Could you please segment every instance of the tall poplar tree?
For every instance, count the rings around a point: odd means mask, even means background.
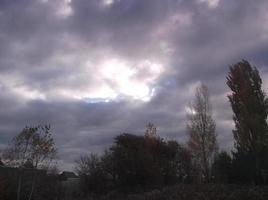
[[[216,124],[212,116],[208,88],[204,85],[202,85],[196,88],[195,97],[189,106],[190,112],[188,115],[187,132],[189,136],[188,145],[189,148],[194,157],[197,167],[198,167],[205,182],[209,181],[211,173],[211,163],[216,152],[218,148],[216,130]]]
[[[268,113],[268,101],[265,93],[262,89],[262,80],[256,67],[252,67],[248,61],[244,60],[230,67],[229,73],[227,77],[227,84],[232,92],[228,97],[234,114],[233,118],[235,125],[233,132],[235,143],[234,159],[247,158],[247,163],[243,163],[252,167],[247,171],[251,171],[253,176],[251,179],[255,181],[261,180],[260,179],[261,174],[265,167],[263,162],[266,158],[268,143],[268,126],[266,121]]]

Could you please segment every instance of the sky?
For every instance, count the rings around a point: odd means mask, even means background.
[[[0,147],[4,148],[26,125],[50,124],[59,156],[59,166],[61,170],[73,170],[74,162],[81,154],[94,153],[101,153],[111,145],[115,136],[122,133],[144,134],[146,123],[151,122],[157,126],[157,134],[166,139],[176,140],[183,144],[187,141],[186,126],[186,117],[187,107],[194,96],[195,88],[202,83],[208,86],[214,119],[217,125],[217,132],[220,149],[230,151],[233,146],[232,127],[233,129],[232,113],[227,96],[230,91],[226,85],[226,78],[229,66],[245,59],[258,68],[263,80],[263,88],[266,92],[268,88],[268,1],[263,0],[64,0],[0,0]]]

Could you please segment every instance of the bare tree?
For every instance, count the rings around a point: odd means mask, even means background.
[[[8,166],[19,167],[19,171],[23,173],[23,169],[28,168],[32,168],[34,175],[31,188],[31,191],[29,195],[29,200],[32,198],[33,192],[35,187],[36,177],[36,169],[41,168],[47,168],[50,164],[56,157],[56,150],[51,132],[50,131],[50,126],[44,126],[38,125],[40,126],[29,127],[25,127],[18,135],[14,137],[11,144],[4,150],[3,157],[4,160]],[[20,196],[21,180],[21,173],[20,172],[18,187],[17,198],[18,200]]]
[[[78,175],[89,175],[93,172],[99,167],[100,163],[100,159],[98,155],[92,153],[88,155],[81,155],[79,159],[77,160],[75,160],[76,165],[75,170],[76,171]]]
[[[90,193],[101,194],[105,193],[107,189],[107,180],[108,178],[104,164],[104,157],[92,153],[88,155],[81,155],[79,159],[75,161],[76,163],[76,167],[75,169],[78,174],[80,178],[80,188],[84,195],[89,195]]]
[[[218,145],[217,144],[217,138],[215,130],[216,126],[215,122],[212,117],[210,101],[209,100],[209,95],[208,88],[204,85],[202,85],[198,87],[197,86],[194,100],[189,104],[189,108],[190,112],[187,115],[188,120],[187,127],[187,132],[189,136],[188,146],[193,156],[197,166],[200,170],[202,178],[207,182],[209,181],[210,177],[210,173],[211,161],[217,150]]]
[[[148,138],[152,138],[156,137],[157,128],[156,127],[153,123],[149,122],[146,126],[145,137]]]

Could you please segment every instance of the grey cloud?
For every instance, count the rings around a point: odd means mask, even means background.
[[[267,49],[268,29],[266,9],[268,5],[266,1],[220,0],[217,7],[211,8],[205,3],[199,3],[195,0],[123,0],[114,0],[113,4],[105,7],[100,0],[74,0],[68,5],[72,12],[69,16],[59,16],[60,9],[64,4],[62,0],[42,2],[38,0],[20,0],[12,1],[2,0],[0,4],[0,107],[0,146],[5,144],[26,125],[42,124],[47,123],[51,124],[61,160],[66,168],[71,169],[73,160],[87,151],[100,152],[110,145],[117,134],[127,132],[142,134],[146,123],[150,121],[158,126],[158,133],[164,137],[178,140],[182,143],[186,141],[185,126],[186,119],[185,108],[193,96],[193,88],[197,83],[202,82],[208,85],[211,93],[211,100],[217,125],[218,136],[221,148],[229,150],[232,146],[232,112],[226,94],[228,90],[225,79],[229,66],[244,58],[258,66],[263,73],[262,77],[267,77]],[[164,72],[151,83],[150,89],[154,90],[152,100],[145,102],[124,97],[106,103],[102,102],[92,103],[86,101],[59,96],[59,91],[66,90],[71,93],[92,90],[102,83],[98,74],[103,60],[116,58],[130,63],[132,68],[147,60],[163,64]],[[147,67],[141,67],[134,78],[141,82],[153,74]],[[25,87],[30,92],[36,91],[46,95],[46,99],[25,96]],[[15,87],[24,89],[18,92]]]

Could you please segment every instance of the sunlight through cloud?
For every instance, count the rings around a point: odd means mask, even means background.
[[[147,101],[151,98],[151,85],[159,76],[163,69],[162,65],[153,62],[148,60],[146,60],[135,66],[125,61],[121,61],[117,59],[106,60],[102,65],[100,74],[104,81],[113,90],[120,96],[125,96],[140,100]]]
[[[200,3],[207,3],[208,7],[211,8],[216,8],[218,5],[220,1],[221,0],[199,0]]]
[[[114,2],[114,0],[103,0],[103,5],[106,6],[111,6]]]

